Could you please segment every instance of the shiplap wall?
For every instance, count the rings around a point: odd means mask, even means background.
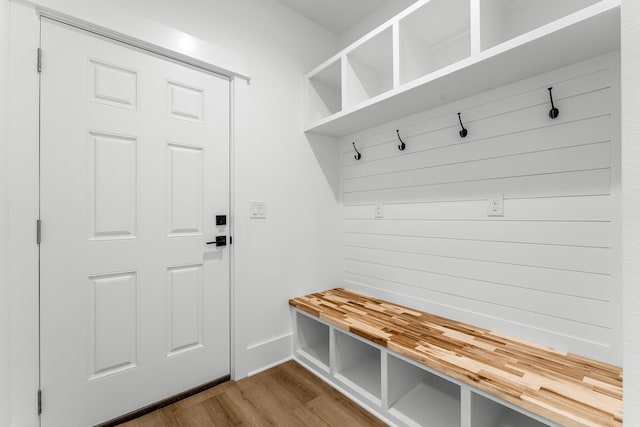
[[[619,53],[614,53],[560,69],[343,138],[344,264],[344,286],[462,321],[612,363],[621,364],[620,201]],[[504,193],[504,217],[487,217],[487,197]],[[561,113],[556,120],[549,119],[549,86],[553,86],[554,100]],[[458,110],[470,134],[464,140],[459,137]],[[395,129],[399,130],[408,147],[402,153],[398,149]],[[374,203],[383,202],[384,218],[374,218]],[[353,140],[362,154],[360,162],[353,159]]]

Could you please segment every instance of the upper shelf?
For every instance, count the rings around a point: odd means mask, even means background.
[[[307,74],[305,131],[338,137],[479,93],[538,74],[618,49],[620,45],[620,0],[434,0],[420,0],[413,5]]]

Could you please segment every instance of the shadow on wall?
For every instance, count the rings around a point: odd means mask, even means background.
[[[340,200],[340,152],[339,148],[340,146],[334,138],[322,135],[307,133],[305,136],[317,160],[318,164],[322,170],[326,180],[333,193],[336,202]]]

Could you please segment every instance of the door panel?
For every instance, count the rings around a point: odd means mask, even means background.
[[[43,228],[41,250],[41,380],[43,392],[42,426],[88,426],[108,420],[229,373],[229,249],[205,244],[228,231],[215,225],[215,214],[229,214],[229,80],[44,18],[42,22],[43,69],[41,77],[41,213]]]

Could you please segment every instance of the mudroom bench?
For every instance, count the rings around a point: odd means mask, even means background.
[[[450,427],[622,426],[622,368],[528,342],[368,296],[339,288],[291,299],[290,304],[294,329],[294,356],[296,360],[390,424],[400,425]]]

